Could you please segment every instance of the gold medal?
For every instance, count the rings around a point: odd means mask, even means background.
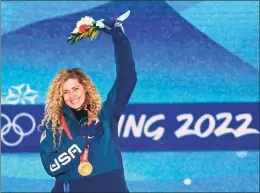
[[[88,162],[84,162],[86,161],[82,162],[81,162],[78,167],[78,171],[81,176],[87,176],[91,174],[93,170],[93,169],[92,165]]]

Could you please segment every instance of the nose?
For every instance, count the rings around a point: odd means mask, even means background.
[[[75,99],[76,95],[74,93],[70,93],[69,98],[71,100]]]

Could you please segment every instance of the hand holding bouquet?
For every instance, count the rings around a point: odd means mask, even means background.
[[[99,20],[95,21],[92,17],[86,16],[82,18],[81,19],[81,20],[76,23],[76,28],[71,32],[69,37],[67,41],[68,43],[71,42],[71,44],[75,44],[74,43],[82,40],[83,39],[87,39],[91,40],[97,37],[99,33],[100,30],[106,28],[104,29],[109,30],[112,28],[104,24],[104,19]],[[116,19],[113,27],[121,27],[122,31],[124,31],[122,24],[122,20],[123,21],[128,18],[129,14],[130,16],[130,12],[129,10],[123,14]]]

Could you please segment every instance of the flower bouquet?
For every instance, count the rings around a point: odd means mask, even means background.
[[[104,29],[110,30],[111,28],[103,23],[104,19],[98,20],[97,21],[92,18],[93,17],[86,16],[80,19],[76,24],[76,28],[71,32],[67,42],[73,44],[76,42],[80,41],[83,39],[87,39],[92,40],[98,36],[100,29],[106,28]],[[116,19],[115,22],[114,27],[121,27],[123,31],[122,21],[124,21],[130,15],[130,11],[129,10],[123,14]]]

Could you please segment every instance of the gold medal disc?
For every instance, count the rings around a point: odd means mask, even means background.
[[[91,174],[93,170],[93,169],[92,165],[88,162],[81,162],[78,167],[78,171],[81,176],[87,176]]]

